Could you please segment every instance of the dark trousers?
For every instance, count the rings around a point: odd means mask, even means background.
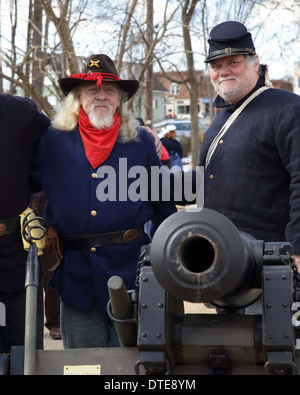
[[[0,303],[2,303],[5,308],[5,326],[0,326],[0,353],[11,353],[11,346],[20,346],[24,345],[25,331],[25,312],[26,292],[25,287],[23,290],[11,293],[0,292]],[[43,328],[44,324],[43,313],[43,287],[39,286],[38,290],[37,313],[37,349],[43,349]]]
[[[53,267],[56,262],[56,255],[54,249],[45,248],[42,256],[41,257],[41,261],[43,268],[44,282],[45,302],[44,300],[45,310],[45,317],[46,319],[45,326],[49,331],[53,328],[60,328],[60,299],[55,289],[48,286],[48,282],[53,273],[50,269]]]

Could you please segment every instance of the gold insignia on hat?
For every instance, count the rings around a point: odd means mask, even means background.
[[[226,54],[230,54],[232,51],[231,47],[227,48],[225,48],[225,52]]]
[[[103,62],[99,59],[91,59],[90,61],[89,59],[88,66],[90,68],[101,68],[103,66]]]

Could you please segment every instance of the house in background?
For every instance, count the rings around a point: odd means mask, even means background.
[[[299,95],[300,95],[300,63],[296,63],[294,66],[293,86],[293,92]]]
[[[272,83],[274,88],[286,90],[297,93],[293,90],[293,83],[285,80],[271,80]]]
[[[166,96],[165,96],[167,92],[165,88],[156,77],[154,74],[153,79],[153,123],[158,122],[165,118],[165,106]],[[140,87],[135,97],[134,104],[134,113],[135,117],[139,117],[145,120],[145,84],[140,84]]]
[[[185,80],[187,77],[187,71],[171,71],[164,74],[161,72],[153,73],[153,124],[171,118],[181,119],[186,118],[190,113],[190,97],[188,87],[188,83],[176,83],[171,80]],[[199,117],[204,117],[207,121],[209,125],[210,109],[210,101],[214,101],[215,93],[211,84],[209,76],[206,70],[196,70],[195,72],[199,83],[198,88],[198,109]],[[295,64],[293,83],[286,80],[272,80],[274,88],[285,89],[300,95],[300,62]],[[145,83],[141,81],[140,87],[135,97],[133,105],[134,116],[139,117],[145,120]],[[120,76],[121,79],[138,79],[141,66],[132,62],[123,62],[122,69]],[[57,104],[57,97],[53,89],[52,83],[46,79],[44,85],[44,95],[52,106]],[[16,94],[21,96],[25,94],[21,88],[17,88]],[[83,66],[87,59],[82,57]]]
[[[153,74],[153,123],[157,122],[165,118],[165,99],[166,89]],[[134,98],[133,107],[133,112],[135,117],[142,118],[145,122],[145,82],[140,80],[140,85],[139,89]],[[120,79],[138,79],[140,72],[141,67],[139,64],[131,62],[122,62],[122,69],[120,73]]]
[[[176,83],[171,80],[185,80],[187,77],[187,71],[172,71],[165,74],[161,73],[154,73],[155,77],[159,80],[161,84],[165,89],[166,93],[165,94],[166,99],[165,108],[165,118],[174,118],[181,119],[190,113],[190,97],[188,87],[188,83]],[[210,96],[209,92],[213,90],[211,86],[210,80],[206,72],[202,70],[194,71],[199,82],[198,91],[198,113],[205,117],[209,115],[209,106]]]
[[[179,80],[180,78],[185,79],[187,75],[187,71],[175,72],[176,71],[167,73],[165,77],[162,73],[155,73],[155,75],[165,89],[165,118],[174,118],[181,119],[186,117],[186,115],[190,114],[190,98],[188,88],[186,84],[178,84],[170,81],[170,79]],[[210,115],[209,111],[210,95],[213,102],[216,93],[215,92],[211,84],[209,76],[204,70],[200,71],[198,70],[196,73],[199,83],[198,98],[198,112],[200,117],[207,117]],[[275,88],[287,90],[300,94],[300,62],[295,69],[294,84],[287,80],[273,80],[271,81],[274,87]]]

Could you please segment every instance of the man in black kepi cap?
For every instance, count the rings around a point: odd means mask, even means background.
[[[204,186],[205,196],[205,206],[220,212],[226,216],[236,225],[238,229],[264,241],[288,241],[293,245],[296,262],[299,266],[300,244],[300,158],[299,152],[300,140],[300,97],[288,91],[273,88],[267,76],[267,65],[261,65],[250,34],[242,23],[235,21],[228,21],[215,26],[210,32],[208,55],[205,62],[209,64],[209,71],[212,83],[217,93],[214,105],[222,110],[217,115],[204,137],[200,154],[200,165],[205,166]]]
[[[258,55],[257,57],[251,34],[242,23],[234,21],[222,23],[213,28],[210,34],[209,45],[209,53],[204,62],[210,63],[210,74],[212,82],[217,93],[225,100],[232,104],[237,102],[247,95],[255,86],[259,76],[258,72],[265,75],[265,85],[271,86],[266,73],[266,66],[260,66]],[[225,65],[225,64],[232,65],[234,59],[235,67],[231,67],[230,78],[222,71],[222,75],[219,79],[219,73],[213,73],[219,69],[220,64]],[[245,72],[246,66],[251,65],[252,67]],[[218,108],[218,103],[215,104]],[[247,78],[243,78],[247,75]]]

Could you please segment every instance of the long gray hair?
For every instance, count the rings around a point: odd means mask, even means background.
[[[57,108],[52,122],[52,126],[57,129],[63,130],[68,132],[74,130],[78,122],[78,117],[80,108],[79,99],[78,101],[80,90],[83,84],[82,84],[72,90],[60,104]],[[132,141],[138,141],[138,133],[136,129],[136,124],[132,114],[128,111],[126,103],[126,94],[123,90],[119,88],[121,92],[121,102],[118,111],[117,109],[120,118],[120,122],[119,141],[126,143]]]
[[[258,72],[259,75],[265,76],[265,85],[270,88],[274,86],[273,85],[270,80],[269,77],[268,70],[268,66],[265,64],[260,64]],[[249,55],[245,55],[245,58],[249,65],[256,65],[258,61],[258,59],[254,56]]]

